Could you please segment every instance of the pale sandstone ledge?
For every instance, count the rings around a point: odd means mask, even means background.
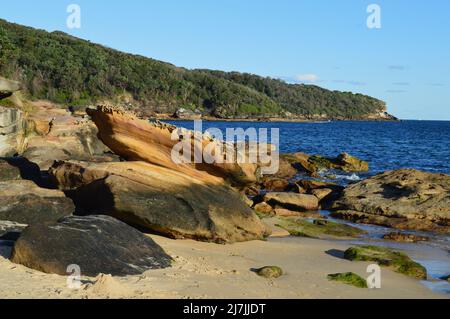
[[[365,278],[367,262],[352,262],[329,255],[325,252],[334,249],[343,251],[350,246],[342,243],[302,238],[285,238],[239,243],[231,245],[217,245],[188,240],[178,241],[156,236],[151,236],[175,261],[172,268],[147,271],[143,275],[123,277],[101,277],[97,283],[95,278],[82,278],[87,280],[80,291],[66,288],[66,277],[41,273],[12,263],[0,256],[0,298],[154,298],[168,298],[172,299],[191,298],[235,298],[239,299],[254,298],[308,299],[325,298],[401,299],[450,298],[450,296],[432,292],[418,281],[406,276],[382,267],[382,288],[376,290],[362,289],[328,281],[326,274],[351,271]],[[267,265],[277,265],[283,268],[286,274],[276,280],[269,280],[258,276],[249,270]]]

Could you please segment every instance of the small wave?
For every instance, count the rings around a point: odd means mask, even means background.
[[[356,174],[351,174],[353,175],[348,176],[350,175],[336,175],[336,179],[342,179],[350,181],[358,181],[362,180],[362,178]]]

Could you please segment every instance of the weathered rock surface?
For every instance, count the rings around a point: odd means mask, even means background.
[[[145,230],[162,234],[176,238],[189,238],[220,243],[232,242],[261,239],[266,235],[266,229],[254,212],[241,198],[240,194],[219,182],[212,184],[167,168],[142,162],[96,163],[72,162],[56,162],[50,171],[56,184],[63,190],[71,190],[70,195],[74,200],[78,207],[89,213],[93,212],[111,215],[131,225],[139,226]]]
[[[18,109],[0,106],[0,157],[12,156],[19,151],[22,137],[22,132],[24,123],[23,116],[23,112]]]
[[[340,198],[333,204],[332,209],[336,211],[333,216],[364,223],[370,223],[403,229],[430,230],[442,232],[450,232],[450,175],[429,173],[408,169],[386,172],[347,187]]]
[[[51,190],[38,187],[35,183],[27,180],[18,180],[14,181],[8,181],[0,182],[0,220],[11,221],[30,225],[33,224],[55,221],[62,217],[70,215],[74,212],[75,208],[71,199],[65,197],[64,193],[58,190]]]
[[[97,138],[98,130],[93,122],[85,118],[73,116],[69,111],[57,108],[53,105],[42,102],[34,102],[34,111],[30,113],[27,119],[27,135],[23,145],[21,155],[22,155],[40,166],[42,170],[46,170],[52,165],[55,160],[66,160],[70,159],[81,160],[89,160],[110,161],[117,160],[117,157],[107,153],[111,151]]]
[[[264,197],[264,201],[274,207],[280,206],[289,209],[294,210],[307,211],[311,211],[318,210],[319,204],[317,197],[310,195],[291,193],[283,193],[276,192],[272,193],[267,193]]]
[[[412,234],[408,234],[397,232],[391,232],[393,233],[384,234],[383,239],[395,241],[400,242],[407,242],[411,243],[423,241],[428,241],[429,237]]]
[[[52,273],[62,275],[69,275],[66,268],[70,265],[78,265],[81,270],[81,275],[88,276],[94,276],[103,273],[119,276],[139,274],[147,270],[165,268],[171,266],[171,257],[166,254],[163,249],[151,239],[133,228],[109,216],[93,216],[81,217],[71,216],[54,223],[42,223],[30,226],[24,230],[15,244],[11,258],[12,262],[21,264],[27,267],[47,273]]]
[[[257,165],[245,163],[239,165],[235,160],[228,163],[225,154],[216,154],[218,158],[221,158],[222,162],[216,161],[210,165],[205,159],[198,163],[175,163],[172,157],[173,148],[180,143],[180,138],[186,136],[191,133],[191,141],[187,143],[193,154],[197,152],[203,154],[200,144],[203,149],[207,147],[213,149],[226,147],[223,143],[210,137],[182,129],[178,129],[173,126],[161,123],[150,123],[145,120],[141,120],[129,113],[107,106],[99,106],[96,110],[88,108],[87,112],[92,118],[99,130],[99,138],[116,154],[130,161],[142,161],[157,165],[192,176],[204,181],[213,182],[220,178],[226,179],[235,184],[246,184],[256,182]],[[194,136],[198,136],[196,144]],[[177,139],[172,137],[177,134]]]
[[[173,117],[179,119],[191,120],[196,119],[201,119],[202,116],[201,112],[200,112],[196,110],[194,111],[189,109],[181,108],[174,113]]]
[[[3,159],[0,159],[0,182],[2,181],[15,180],[20,180],[21,178],[21,172],[19,168],[10,164],[7,160]]]

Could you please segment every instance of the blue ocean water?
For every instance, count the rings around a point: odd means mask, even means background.
[[[228,128],[280,128],[280,149],[282,153],[303,152],[310,154],[317,154],[334,157],[344,151],[370,162],[370,175],[388,170],[403,168],[412,168],[432,172],[437,172],[450,174],[450,121],[412,121],[390,122],[344,121],[309,123],[252,122],[203,122],[203,130],[213,127],[224,130]],[[171,121],[172,124],[190,129],[195,128],[192,121]]]

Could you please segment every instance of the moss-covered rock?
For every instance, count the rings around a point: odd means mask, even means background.
[[[279,217],[277,226],[278,226],[288,231],[292,236],[296,236],[314,238],[322,239],[337,238],[350,238],[358,237],[366,232],[358,228],[343,224],[325,220],[319,220],[317,219],[312,222],[308,220],[299,218],[287,218]]]
[[[283,275],[283,271],[280,267],[276,266],[265,266],[255,271],[259,276],[267,278],[278,278],[282,276]]]
[[[353,261],[371,261],[383,266],[391,267],[394,271],[419,279],[427,279],[427,273],[426,268],[411,259],[403,253],[384,247],[365,245],[361,246],[357,246],[349,248],[344,255],[345,259]]]
[[[330,274],[327,276],[328,280],[332,281],[336,281],[340,282],[360,288],[368,288],[367,283],[363,278],[356,274],[351,272],[346,272],[348,273],[344,273]]]

